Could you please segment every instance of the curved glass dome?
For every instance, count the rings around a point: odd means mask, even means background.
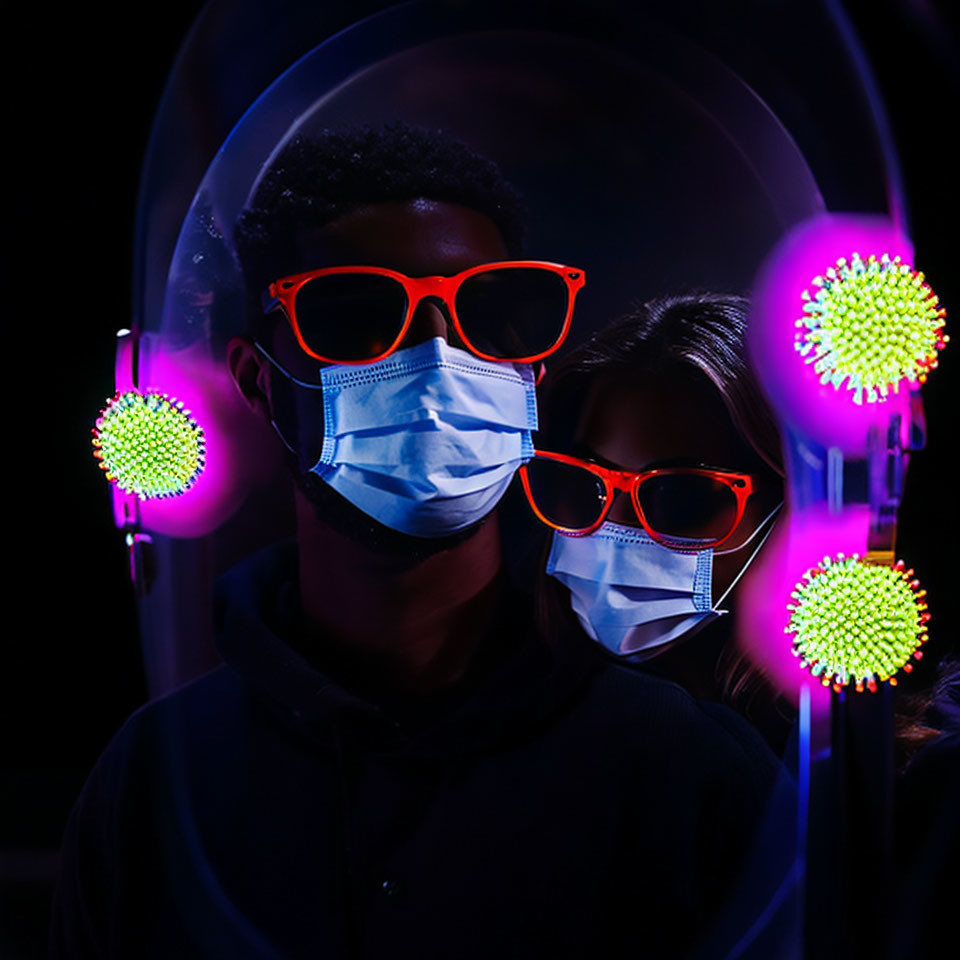
[[[367,14],[354,4],[232,3],[216,0],[205,8],[180,54],[156,119],[140,191],[132,333],[119,342],[116,386],[164,393],[185,405],[205,433],[205,470],[183,496],[140,502],[116,493],[117,523],[152,540],[151,583],[140,608],[152,690],[159,691],[215,660],[209,637],[195,643],[189,656],[174,651],[178,610],[208,609],[211,580],[244,554],[294,531],[278,439],[245,405],[226,370],[226,343],[244,330],[244,295],[232,238],[234,223],[270,159],[295,132],[399,120],[446,132],[498,163],[528,202],[527,255],[581,265],[590,279],[579,299],[566,350],[639,299],[693,288],[743,292],[767,251],[794,225],[831,206],[884,212],[891,197],[899,211],[898,175],[860,62],[839,19],[796,3],[794,15],[771,18],[762,3],[735,28],[692,4],[671,3],[669,13],[640,5],[598,4],[587,19],[578,5],[534,2],[491,3],[414,2]],[[802,53],[806,37],[826,53],[815,73]]]

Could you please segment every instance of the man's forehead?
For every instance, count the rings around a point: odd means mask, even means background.
[[[328,266],[351,265],[376,265],[414,275],[455,273],[481,262],[504,259],[507,255],[503,239],[495,223],[483,213],[458,204],[424,198],[400,202],[394,201],[367,204],[353,209],[336,220],[321,227],[306,227],[296,231],[295,242],[297,264],[287,272],[291,273]]]

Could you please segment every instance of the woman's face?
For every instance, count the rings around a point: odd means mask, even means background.
[[[748,501],[745,513],[733,536],[719,548],[722,552],[743,543],[782,498],[782,480],[737,432],[719,392],[705,374],[691,365],[677,362],[642,374],[611,373],[597,380],[587,397],[575,437],[575,454],[587,457],[609,467],[637,472],[660,467],[707,467],[753,475],[756,492]],[[714,556],[713,589],[714,600],[721,596],[746,562],[757,541],[735,552]],[[625,525],[640,526],[628,494],[617,493],[606,520]]]

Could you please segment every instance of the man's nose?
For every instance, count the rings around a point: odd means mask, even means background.
[[[452,326],[448,321],[441,303],[430,298],[423,298],[417,306],[409,328],[399,348],[410,347],[439,336],[454,346],[462,346]]]
[[[630,494],[623,490],[615,490],[611,506],[606,519],[611,522],[626,526],[637,527],[641,526]]]

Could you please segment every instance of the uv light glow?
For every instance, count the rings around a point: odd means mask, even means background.
[[[927,639],[927,623],[930,617],[924,598],[926,593],[901,560],[891,566],[864,563],[856,553],[848,557],[841,553],[834,558],[825,557],[819,566],[807,571],[791,595],[794,602],[787,605],[790,616],[785,632],[793,636],[793,653],[825,687],[831,685],[838,691],[851,682],[858,692],[876,689],[878,682],[896,683],[895,674],[901,669],[908,673],[912,668],[911,660],[923,657],[919,648]]]
[[[205,467],[205,439],[203,431],[181,402],[166,394],[125,391],[114,396],[100,414],[93,432],[94,454],[107,478],[122,490],[144,500],[173,497],[189,490]]]
[[[843,257],[812,281],[812,289],[802,291],[804,317],[797,320],[796,349],[820,375],[820,382],[838,389],[845,381],[856,403],[882,401],[904,381],[924,383],[928,372],[937,366],[937,355],[949,338],[943,334],[945,312],[922,274],[901,261],[899,257],[869,255],[865,261],[855,252],[849,261]]]

